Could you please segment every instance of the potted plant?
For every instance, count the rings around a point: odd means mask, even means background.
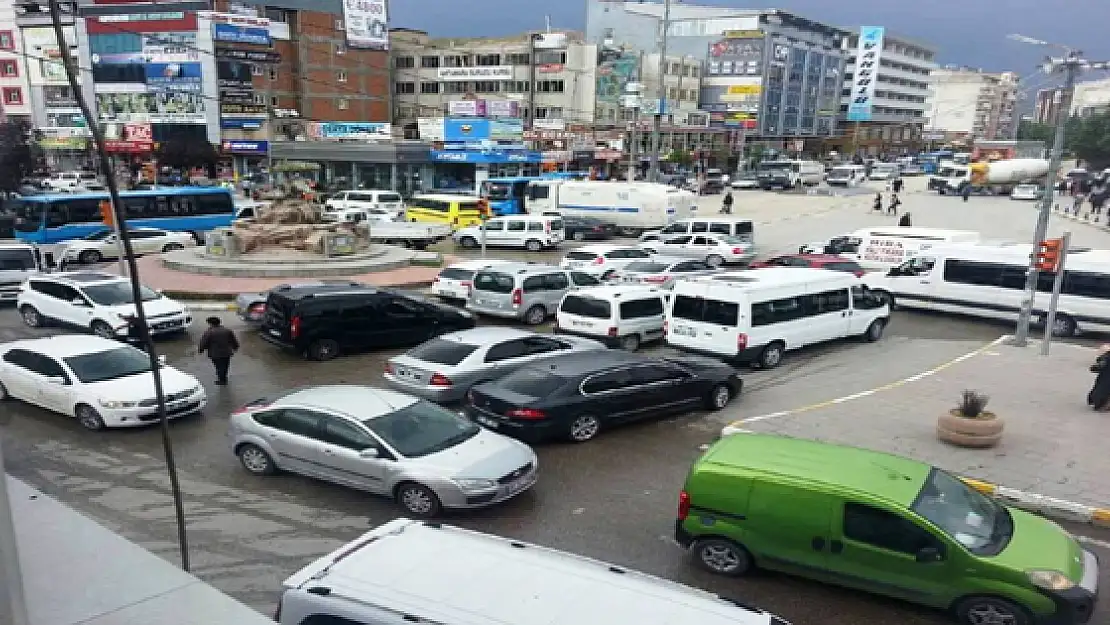
[[[1000,440],[1004,427],[1004,422],[993,413],[985,410],[989,400],[988,396],[973,390],[964,390],[958,405],[939,417],[937,423],[937,436],[942,441],[962,447],[975,448],[988,448],[997,445]]]

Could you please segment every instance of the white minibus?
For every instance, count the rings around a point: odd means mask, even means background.
[[[889,308],[881,297],[871,293],[859,278],[851,274],[811,268],[785,268],[777,267],[725,273],[696,279],[677,281],[667,314],[666,342],[672,346],[770,369],[781,363],[786,351],[826,341],[852,336],[859,336],[873,342],[880,339],[889,319]]]
[[[865,269],[872,270],[881,269],[885,270],[898,266],[921,251],[945,243],[976,243],[982,239],[978,232],[906,226],[864,228],[847,235],[834,238],[827,242],[804,245],[799,249],[799,253],[839,255],[856,261]]]

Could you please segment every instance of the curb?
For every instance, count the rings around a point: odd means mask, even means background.
[[[1110,528],[1110,509],[1090,506],[1006,487],[966,477],[960,477],[964,482],[976,490],[1007,505],[1053,519],[1086,524],[1102,528]]]
[[[1110,230],[1110,225],[1097,220],[1093,221],[1082,217],[1054,207],[1052,211],[1053,216],[1058,217],[1081,224],[1085,224],[1103,230]]]

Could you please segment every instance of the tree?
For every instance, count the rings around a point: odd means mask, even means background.
[[[690,166],[693,162],[693,158],[690,152],[685,150],[673,150],[664,158],[667,162],[675,165],[686,166]]]
[[[1051,146],[1054,139],[1055,128],[1051,125],[1024,120],[1019,123],[1016,139],[1023,141],[1043,141],[1046,146]]]
[[[30,127],[21,121],[8,121],[0,122],[0,191],[9,192],[18,190],[23,179],[27,178],[41,165],[42,158],[40,149],[33,139]]]
[[[1067,148],[1090,169],[1100,170],[1110,165],[1110,111],[1104,111],[1090,116],[1073,118],[1069,120],[1067,128]]]
[[[176,169],[187,170],[197,167],[204,167],[208,173],[209,177],[215,177],[215,168],[220,156],[213,146],[205,140],[199,139],[194,136],[184,136],[178,135],[160,143],[156,156],[159,165]]]

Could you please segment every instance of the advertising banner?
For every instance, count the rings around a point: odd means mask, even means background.
[[[232,115],[268,115],[268,107],[264,105],[254,104],[221,104],[221,115],[231,114]]]
[[[281,58],[280,54],[273,52],[258,51],[237,49],[217,48],[214,53],[217,59],[244,61],[253,63],[272,64],[280,63]]]
[[[185,32],[195,32],[197,28],[197,20],[196,13],[192,11],[182,12],[154,12],[146,13],[138,12],[130,14],[114,15],[103,15],[86,18],[86,32],[90,35],[119,35],[122,29],[132,33]],[[89,11],[89,5],[82,4],[82,11]],[[144,6],[157,6],[151,3]]]
[[[755,113],[741,112],[711,112],[709,115],[709,126],[717,128],[730,128],[752,130],[757,128],[757,116]]]
[[[366,49],[389,50],[387,4],[386,0],[343,0],[343,18],[346,32],[347,46],[353,49]]]
[[[264,155],[268,153],[268,141],[229,140],[222,141],[221,148],[223,152],[231,154],[254,155]]]
[[[520,117],[520,103],[512,100],[492,100],[487,102],[486,107],[486,114],[490,117]]]
[[[392,124],[371,122],[364,123],[342,122],[313,122],[308,124],[308,136],[317,139],[342,140],[388,140],[392,138]]]
[[[224,13],[209,11],[202,11],[198,12],[198,17],[205,19],[214,24],[219,24],[232,25],[250,28],[263,29],[267,29],[271,24],[270,19],[257,16],[257,8],[253,14],[237,12],[229,13]]]
[[[483,80],[499,81],[513,79],[513,66],[483,66],[481,67],[440,67],[437,71],[437,79],[441,81],[456,82]]]
[[[105,123],[100,126],[104,135],[106,151],[118,153],[143,153],[153,151],[153,131],[150,123]]]
[[[490,120],[483,118],[468,119],[462,118],[446,118],[444,122],[444,142],[459,142],[478,141],[490,139]]]
[[[195,32],[159,32],[143,34],[142,52],[147,62],[177,62],[200,61],[201,53],[197,46],[197,37]]]
[[[482,117],[487,115],[486,100],[453,100],[448,102],[448,115],[452,117],[463,117],[467,116]]]
[[[523,124],[521,120],[517,119],[489,119],[489,139],[495,141],[521,141],[523,136]]]
[[[597,102],[613,105],[619,105],[621,96],[625,94],[625,86],[630,82],[635,82],[639,71],[639,54],[627,53],[622,53],[598,64],[597,70],[596,93]]]
[[[31,84],[37,84],[39,76],[46,82],[65,82],[66,78],[59,44],[52,28],[44,27],[40,28],[23,28],[23,49],[42,59],[27,56],[26,62],[31,70],[29,77]],[[35,75],[36,67],[40,76]]]
[[[445,139],[445,122],[444,118],[439,117],[435,118],[417,118],[417,125],[419,138],[424,141],[435,142],[443,142]]]
[[[877,76],[883,45],[885,32],[883,27],[863,26],[860,31],[859,42],[855,59],[855,66],[847,117],[847,121],[868,121],[872,119],[873,100],[875,95]]]
[[[434,150],[429,152],[433,161],[440,162],[469,163],[538,163],[543,161],[542,153],[538,152],[522,151],[512,152],[501,150],[467,151],[438,151]]]
[[[725,38],[710,44],[707,59],[706,76],[757,76],[761,74],[764,51],[764,41],[762,33],[755,31],[759,38]]]
[[[145,68],[147,86],[153,91],[194,91],[199,92],[201,88],[201,63],[148,63]]]
[[[241,92],[230,90],[226,90],[220,89],[220,101],[223,106],[230,105],[252,105],[257,104],[253,92]]]
[[[238,61],[221,60],[217,62],[217,74],[220,88],[248,91],[253,90],[253,83],[250,63]]]
[[[260,130],[265,121],[264,119],[252,118],[226,118],[221,120],[221,129]]]
[[[271,40],[268,28],[258,28],[217,23],[213,25],[213,40],[219,42],[265,45],[269,45]]]
[[[200,94],[184,92],[160,92],[158,93],[97,93],[95,98],[98,115],[102,121],[149,123],[173,123],[202,124],[206,123],[205,108],[206,103]]]

